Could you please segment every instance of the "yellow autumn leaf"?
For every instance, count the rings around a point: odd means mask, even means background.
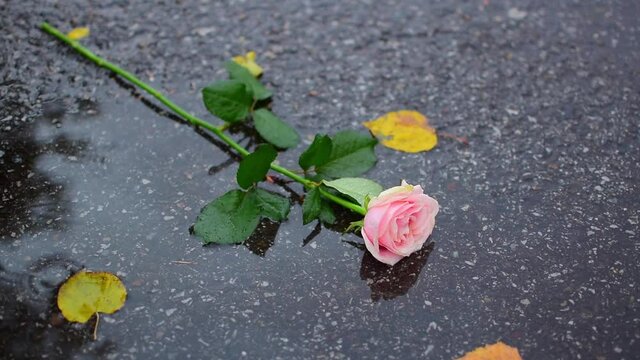
[[[67,35],[70,39],[75,40],[79,40],[86,37],[90,34],[90,31],[88,27],[79,27],[72,29]]]
[[[70,277],[61,287],[58,292],[57,304],[63,315],[67,320],[74,322],[86,323],[92,316],[99,313],[112,314],[121,308],[124,304],[127,294],[126,288],[117,276],[107,272],[95,272],[81,271]]]
[[[379,138],[384,146],[397,150],[412,153],[430,150],[435,147],[438,141],[437,135],[435,129],[429,126],[428,119],[419,112],[407,110],[400,110],[402,111],[390,112],[374,120],[363,123],[375,136]]]
[[[457,360],[522,360],[522,359],[517,348],[512,347],[502,342],[497,342],[497,343],[479,347],[470,352],[467,353],[462,357]]]
[[[254,77],[259,77],[263,73],[263,69],[260,65],[255,62],[256,54],[254,51],[249,51],[246,55],[242,55],[238,56],[232,58],[233,61],[247,69]]]

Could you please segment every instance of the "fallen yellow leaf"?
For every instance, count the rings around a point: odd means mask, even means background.
[[[126,288],[117,276],[107,272],[95,272],[81,271],[70,277],[60,288],[58,292],[57,304],[63,315],[67,320],[74,322],[86,323],[93,315],[96,315],[96,322],[94,328],[94,340],[97,336],[97,329],[99,322],[99,313],[111,314],[117,311],[124,305],[127,294]]]
[[[86,37],[90,34],[90,31],[88,27],[78,27],[73,29],[66,35],[73,40],[79,40]]]
[[[80,271],[68,279],[59,289],[57,303],[65,318],[70,321],[84,323],[88,321],[93,315],[99,312],[109,314],[113,313],[120,309],[124,304],[127,293],[126,289],[118,277],[108,272],[96,272]]]
[[[233,57],[233,61],[247,69],[254,77],[259,77],[263,73],[263,69],[260,65],[255,62],[256,54],[254,51],[249,51],[246,55],[242,55]]]
[[[436,146],[438,140],[435,129],[429,126],[427,118],[419,112],[406,110],[400,110],[402,111],[390,112],[374,120],[362,123],[377,137],[380,138],[382,144],[387,147],[397,150],[412,153],[430,150]]]
[[[472,351],[467,353],[462,357],[457,360],[522,360],[517,348],[512,347],[505,344],[499,341],[497,343],[476,348]]]

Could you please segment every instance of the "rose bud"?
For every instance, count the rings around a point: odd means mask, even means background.
[[[438,201],[423,193],[421,186],[413,186],[408,184],[403,180],[401,185],[385,190],[376,197],[371,199],[368,205],[361,232],[367,249],[377,260],[390,265],[394,265],[404,257],[408,256],[422,247],[431,234],[435,224],[435,218],[439,210]]]

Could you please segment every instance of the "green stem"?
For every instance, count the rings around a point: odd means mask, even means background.
[[[249,155],[249,152],[224,133],[222,127],[218,127],[192,115],[167,98],[160,92],[136,77],[136,76],[114,64],[98,56],[83,46],[78,42],[69,38],[54,27],[45,22],[41,24],[41,29],[52,35],[70,46],[86,58],[92,61],[101,67],[108,69],[121,76],[145,91],[157,99],[177,114],[194,125],[202,127],[211,131],[237,151],[243,156]]]
[[[320,187],[318,187],[321,195],[330,200],[342,206],[362,215],[366,215],[366,209],[359,205],[353,203],[349,201],[334,195],[328,192]]]
[[[95,54],[76,41],[71,39],[54,27],[45,22],[41,24],[42,30],[70,46],[84,57],[94,62],[99,66],[107,69],[119,75],[145,91],[157,99],[175,113],[183,118],[192,124],[209,130],[243,156],[247,156],[250,152],[237,143],[230,137],[223,132],[228,125],[216,126],[189,113],[167,98],[157,90],[144,82],[131,73],[108,61]],[[282,174],[307,187],[317,187],[317,184],[297,174],[290,170],[276,164],[272,163],[271,169]],[[363,207],[329,193],[320,188],[321,194],[326,198],[340,205],[360,214],[364,215],[366,211]]]

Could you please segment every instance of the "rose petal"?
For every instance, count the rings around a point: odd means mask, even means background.
[[[436,200],[425,194],[421,186],[411,186],[403,180],[402,185],[385,190],[377,197],[370,201],[362,230],[362,234],[367,248],[375,258],[382,262],[392,265],[396,263],[401,259],[420,249],[430,236],[435,225],[435,218],[439,210],[439,205]]]
[[[414,204],[408,203],[397,204],[393,203],[386,207],[387,211],[380,221],[378,229],[379,243],[383,246],[394,252],[398,252],[397,246],[395,243],[395,239],[397,239],[399,230],[397,224],[394,219],[399,217],[408,210],[412,208]]]
[[[394,201],[401,199],[398,197],[404,195],[409,196],[416,188],[403,182],[403,185],[390,188],[382,192],[376,197],[372,198],[369,203],[369,207],[380,206],[388,203]]]
[[[393,253],[384,247],[379,247],[377,241],[368,238],[365,231],[363,229],[362,234],[365,241],[365,245],[370,253],[379,261],[392,266],[394,265],[404,257]]]
[[[381,208],[374,208],[369,210],[366,215],[363,230],[367,232],[368,236],[372,239],[377,239],[379,236],[379,232],[378,230],[382,219],[386,212],[388,207],[383,207]]]

